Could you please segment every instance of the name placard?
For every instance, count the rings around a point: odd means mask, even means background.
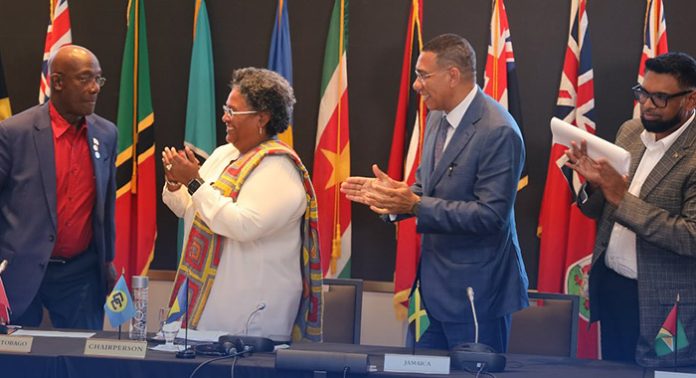
[[[655,371],[654,373],[654,377],[657,378],[692,378],[696,377],[696,374],[692,373],[669,372],[667,371]]]
[[[385,354],[384,361],[384,372],[403,372],[410,373],[433,374],[450,374],[450,357],[440,356],[412,355],[396,354]]]
[[[23,353],[30,353],[33,341],[33,337],[29,336],[22,336],[0,335],[0,352]]]
[[[86,339],[84,354],[87,355],[112,357],[133,358],[144,358],[147,350],[147,341],[100,339]]]

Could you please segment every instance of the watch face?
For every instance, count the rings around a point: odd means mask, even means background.
[[[193,195],[196,191],[201,185],[202,184],[202,180],[200,179],[194,179],[190,181],[187,186],[189,194]]]

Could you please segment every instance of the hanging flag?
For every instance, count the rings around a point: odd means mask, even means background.
[[[190,69],[186,116],[184,145],[192,149],[202,164],[209,156],[216,146],[215,94],[213,56],[209,20],[205,0],[197,0],[195,5],[193,37],[193,44]],[[180,258],[183,249],[184,223],[180,218],[178,232],[177,255],[177,262]]]
[[[351,235],[351,204],[339,190],[339,186],[350,174],[349,119],[348,115],[347,62],[348,26],[348,0],[335,0],[327,37],[322,74],[320,107],[314,157],[314,166],[313,183],[318,201],[320,246],[323,272],[326,277],[350,277]]]
[[[3,67],[2,64],[2,59],[0,56],[0,121],[1,121],[10,117],[12,113],[11,110],[10,102],[5,80]]]
[[[645,70],[645,62],[646,60],[668,52],[667,31],[665,14],[662,0],[647,0],[646,7],[646,12],[644,24],[644,40],[643,49],[639,66],[638,76],[637,80],[639,84],[643,84],[643,78]],[[640,107],[637,101],[634,101],[633,118],[640,118]]]
[[[564,152],[567,148],[559,144],[554,144],[551,148],[546,180],[539,220],[538,233],[540,239],[540,257],[537,289],[544,292],[561,292],[580,296],[581,301],[578,331],[578,358],[598,358],[598,340],[596,323],[588,329],[589,313],[589,299],[586,294],[593,247],[595,239],[595,221],[584,216],[574,203],[574,196],[581,183],[579,177],[571,170],[564,167],[565,157]],[[586,131],[595,133],[594,113],[593,72],[591,62],[591,50],[589,34],[589,22],[586,11],[586,0],[572,0],[569,36],[555,113],[557,117]]]
[[[421,160],[421,155],[427,110],[419,94],[411,91],[411,85],[415,80],[415,65],[423,46],[422,33],[422,16],[423,4],[422,0],[412,0],[405,42],[398,101],[387,174],[395,180],[404,181],[411,186],[415,181],[415,174]],[[394,278],[394,294],[393,303],[397,319],[402,320],[406,318],[410,292],[415,279],[417,266],[420,256],[420,235],[416,230],[416,221],[414,217],[398,222],[396,231],[397,245]],[[405,140],[410,128],[410,140]]]
[[[677,299],[673,307],[669,313],[658,333],[655,339],[655,351],[658,356],[664,356],[687,347],[689,346],[689,344],[683,325],[678,317],[679,295],[677,295]]]
[[[49,0],[49,23],[47,29],[43,58],[40,84],[39,99],[39,104],[45,103],[50,96],[49,60],[57,51],[61,46],[72,44],[70,18],[68,4],[68,0]]]
[[[112,327],[115,328],[121,325],[132,318],[135,314],[135,309],[132,298],[123,275],[122,274],[112,291],[107,297],[104,309]]]
[[[166,321],[166,323],[170,323],[179,320],[187,312],[188,308],[188,277],[187,277],[180,286],[174,301],[171,305]]]
[[[409,299],[408,318],[409,324],[413,324],[416,342],[418,342],[429,326],[430,324],[429,318],[426,311],[422,305],[419,286],[416,286]]]
[[[135,275],[146,275],[153,257],[156,234],[156,203],[154,144],[154,116],[151,100],[146,26],[143,0],[130,0],[128,7],[128,26],[123,56],[117,119],[119,134],[117,165],[116,233],[116,254],[114,262],[118,270],[125,269],[127,279]]]
[[[271,39],[271,45],[269,54],[268,69],[275,71],[281,75],[292,85],[292,51],[291,47],[289,19],[287,7],[287,0],[278,0],[278,4],[273,31]],[[293,146],[292,123],[292,116],[291,114],[290,124],[286,130],[278,135],[279,139],[287,144],[291,147]]]
[[[522,117],[521,104],[511,37],[509,25],[505,7],[503,0],[492,0],[492,14],[490,26],[490,37],[484,77],[484,92],[493,98],[510,112],[522,132]],[[525,163],[518,185],[518,191],[527,186],[528,180],[527,164]]]

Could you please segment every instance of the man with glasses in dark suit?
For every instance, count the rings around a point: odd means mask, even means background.
[[[646,70],[643,83],[632,88],[635,99],[640,104],[641,116],[623,123],[615,143],[631,153],[631,165],[628,177],[623,177],[604,159],[593,160],[588,157],[584,140],[566,152],[569,159],[567,164],[586,179],[585,191],[578,196],[578,205],[587,216],[600,219],[589,280],[591,321],[601,321],[602,358],[613,360],[635,361],[644,366],[670,366],[696,363],[696,229],[696,126],[694,121],[696,104],[696,60],[684,53],[671,52],[646,61]],[[678,318],[684,326],[687,338],[693,344],[678,349],[676,359],[673,353],[659,356],[655,350],[655,338],[679,295],[681,299]]]

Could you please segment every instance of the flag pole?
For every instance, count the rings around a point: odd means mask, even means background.
[[[673,370],[675,371],[677,370],[678,354],[679,326],[679,309],[680,295],[678,291],[675,306],[675,324],[674,347],[674,365]]]

